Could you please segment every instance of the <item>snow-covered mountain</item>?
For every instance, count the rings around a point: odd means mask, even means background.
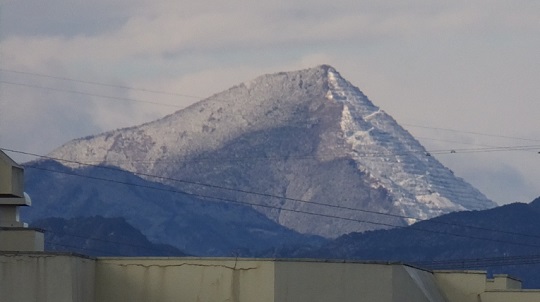
[[[75,162],[113,165],[150,179],[210,198],[234,200],[249,204],[281,224],[301,232],[333,237],[350,232],[408,224],[415,220],[397,217],[403,216],[423,219],[458,210],[478,210],[497,206],[481,193],[440,163],[390,116],[373,104],[361,91],[346,80],[332,67],[324,65],[309,69],[262,76],[212,96],[164,118],[135,127],[117,130],[72,141],[52,152],[50,156]],[[391,215],[381,215],[372,212],[383,212]]]

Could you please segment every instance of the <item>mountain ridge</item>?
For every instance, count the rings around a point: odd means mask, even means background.
[[[247,256],[285,244],[312,244],[316,245],[322,241],[319,237],[302,235],[278,224],[252,208],[241,204],[229,204],[191,195],[168,186],[143,179],[129,172],[114,168],[99,166],[93,166],[82,169],[71,169],[51,160],[41,160],[30,164],[25,164],[25,190],[32,198],[33,206],[21,208],[21,218],[32,225],[40,220],[53,217],[71,220],[78,217],[101,216],[107,219],[121,217],[155,244],[163,243],[171,245],[188,254],[202,256],[232,256],[241,252]],[[77,221],[72,221],[73,233],[78,233]]]
[[[38,219],[32,222],[31,227],[41,229],[45,231],[45,251],[64,251],[73,252],[95,257],[96,256],[151,256],[172,257],[189,256],[171,245],[152,243],[138,230],[131,225],[122,217],[115,217],[107,218],[100,216],[93,216],[91,217],[78,217],[67,219],[54,217]]]
[[[463,269],[486,270],[491,274],[505,273],[523,279],[525,288],[537,288],[540,283],[540,265],[538,251],[540,244],[540,209],[538,205],[540,198],[530,203],[514,203],[480,211],[467,211],[451,213],[416,223],[408,227],[346,234],[330,241],[318,249],[297,252],[293,250],[283,251],[288,257],[335,259],[348,259],[404,262],[431,269]]]
[[[377,228],[365,221],[389,222],[383,215],[375,216],[357,211],[353,213],[336,207],[357,208],[423,219],[458,210],[490,208],[496,205],[436,160],[404,129],[390,116],[376,106],[356,87],[346,80],[331,66],[322,65],[311,69],[265,75],[238,85],[158,120],[133,127],[121,129],[70,142],[52,152],[49,156],[77,162],[87,162],[117,166],[128,171],[160,176],[163,183],[190,192],[203,192],[234,199],[248,199],[254,203],[318,213],[346,218],[341,220],[307,217],[294,212],[263,208],[258,210],[283,225],[301,232],[333,237],[350,232]],[[269,196],[257,196],[245,192],[258,192]],[[397,225],[407,225],[410,221],[404,219]],[[328,204],[333,207],[324,207],[319,204]],[[291,199],[307,201],[302,203]],[[202,186],[193,183],[207,184]]]

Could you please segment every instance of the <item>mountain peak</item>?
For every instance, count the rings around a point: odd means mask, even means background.
[[[360,90],[345,79],[330,65],[321,65],[310,69],[265,75],[231,88],[166,117],[140,126],[109,132],[87,139],[76,140],[54,151],[53,156],[80,162],[92,161],[116,166],[129,171],[160,176],[163,182],[183,190],[197,193],[210,191],[222,198],[245,200],[265,206],[255,208],[282,224],[301,232],[310,232],[325,236],[332,236],[389,225],[401,225],[411,222],[379,215],[369,215],[361,210],[389,213],[394,215],[423,219],[458,210],[477,210],[495,206],[495,204],[432,157],[427,155],[426,149],[392,118],[369,100]],[[187,185],[177,179],[209,185]],[[346,220],[323,218],[319,215],[342,217]],[[244,192],[257,192],[263,194],[248,194]],[[369,225],[360,221],[373,221]],[[360,211],[343,210],[356,208]]]
[[[338,73],[336,69],[332,66],[327,64],[323,64],[316,66],[315,69],[319,69],[323,71],[325,73],[333,72],[334,73]]]

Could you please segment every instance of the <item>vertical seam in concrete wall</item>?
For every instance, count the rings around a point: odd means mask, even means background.
[[[232,302],[239,302],[239,300],[240,292],[239,294],[240,288],[240,274],[241,272],[235,269],[232,272],[231,296]]]

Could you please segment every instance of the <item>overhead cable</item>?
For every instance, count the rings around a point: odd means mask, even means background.
[[[475,226],[463,225],[447,222],[424,219],[410,216],[375,211],[342,206],[323,203],[275,195],[271,194],[233,188],[190,181],[158,176],[150,174],[135,172],[129,172],[136,175],[165,180],[184,183],[225,190],[266,197],[310,204],[345,210],[348,210],[403,219],[412,219],[418,222],[422,221],[426,221],[431,223],[463,227],[493,232],[503,233],[511,235],[516,235],[535,238],[540,238],[540,236],[519,233],[501,230],[498,230]],[[56,158],[3,148],[0,148],[0,150],[24,154],[57,161],[78,164],[85,166],[89,166],[102,169],[120,172],[128,172],[122,169],[109,166],[104,166],[73,161]],[[38,168],[30,166],[27,167],[36,169]]]

